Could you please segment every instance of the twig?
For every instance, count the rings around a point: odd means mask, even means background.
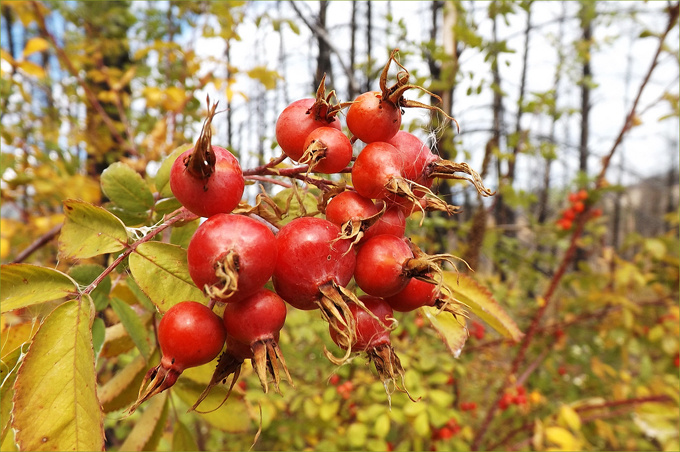
[[[659,395],[640,398],[629,399],[607,402],[600,404],[577,407],[573,410],[580,413],[581,412],[611,407],[624,406],[625,408],[604,413],[600,413],[585,417],[581,417],[581,423],[588,423],[600,419],[618,416],[628,413],[631,407],[628,405],[637,405],[646,403],[661,402],[673,402],[672,397],[665,395]],[[525,431],[531,431],[536,423],[532,421],[512,430],[499,441],[488,448],[490,450],[499,450],[516,435]]]
[[[268,170],[266,169],[272,168],[283,162],[288,156],[283,152],[280,156],[275,159],[271,160],[267,163],[263,165],[250,169],[242,171],[244,175],[261,175],[263,171]]]
[[[135,251],[138,246],[153,239],[156,235],[179,221],[190,221],[194,220],[198,217],[184,208],[184,206],[168,215],[169,219],[140,239],[133,243],[128,245],[127,249],[116,258],[92,283],[85,288],[81,295],[86,295],[91,293],[105,277],[111,273],[125,258]]]
[[[524,358],[527,350],[538,328],[538,325],[550,303],[552,297],[568,267],[574,258],[577,246],[577,239],[581,236],[586,222],[589,216],[585,212],[577,218],[575,227],[571,238],[570,245],[563,258],[559,268],[554,275],[546,292],[543,297],[544,303],[535,314],[527,332],[522,341],[518,352],[512,364],[511,369],[499,388],[493,403],[489,408],[481,425],[475,434],[471,446],[471,450],[478,450],[496,412],[500,401],[506,389],[510,383],[510,376],[515,375]],[[640,87],[637,95],[624,124],[608,155],[603,159],[602,168],[596,183],[596,188],[601,188],[604,182],[604,178],[612,158],[626,134],[630,130],[638,102],[647,83],[651,77],[653,71],[657,64],[658,58],[663,48],[666,37],[677,21],[680,9],[680,2],[669,6],[669,19],[666,29],[659,38],[659,45],[647,74]]]
[[[359,92],[358,84],[354,76],[353,68],[346,65],[343,59],[343,56],[336,46],[334,42],[328,34],[326,30],[309,21],[297,7],[294,1],[289,1],[289,3],[293,9],[305,24],[312,32],[312,33],[325,42],[328,47],[338,58],[339,63],[349,80],[349,83],[353,92]]]
[[[58,235],[61,229],[63,224],[58,224],[50,230],[37,239],[15,257],[12,263],[21,263],[37,250],[49,243],[52,239]]]
[[[282,181],[268,177],[264,176],[250,175],[252,176],[244,176],[244,179],[269,183],[285,187],[286,188],[292,188],[292,184]]]

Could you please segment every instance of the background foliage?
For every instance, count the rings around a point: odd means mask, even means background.
[[[262,429],[255,450],[459,450],[480,449],[591,450],[678,450],[678,266],[677,164],[660,163],[656,176],[623,186],[608,169],[631,133],[652,129],[658,120],[677,130],[678,90],[677,4],[574,2],[556,10],[557,35],[532,22],[532,14],[543,2],[420,2],[420,14],[431,12],[431,30],[414,39],[408,22],[392,16],[390,3],[247,2],[2,2],[2,206],[0,256],[4,265],[2,271],[2,450],[58,449],[66,445],[88,450],[246,450],[252,445],[261,415]],[[489,205],[461,185],[441,183],[441,195],[465,207],[462,215],[409,220],[408,233],[425,251],[462,255],[477,271],[470,276],[486,287],[526,334],[518,345],[473,316],[468,322],[470,336],[460,356],[455,359],[422,313],[400,316],[392,342],[406,369],[406,383],[418,404],[395,392],[388,407],[384,389],[362,357],[337,369],[322,356],[322,345],[332,348],[326,325],[319,317],[291,309],[280,339],[296,388],[284,385],[283,396],[262,393],[248,365],[228,403],[211,414],[186,413],[210,378],[214,363],[186,371],[172,390],[155,398],[129,418],[122,413],[136,397],[144,373],[159,360],[154,336],[158,315],[180,299],[204,300],[186,272],[185,249],[198,220],[170,214],[179,207],[168,187],[169,158],[195,141],[202,119],[205,93],[229,109],[219,117],[214,143],[231,149],[248,169],[279,155],[272,133],[277,114],[289,101],[309,96],[325,71],[343,101],[376,86],[378,72],[392,47],[399,47],[417,82],[443,96],[445,109],[461,118],[462,133],[454,138],[450,129],[431,135],[431,145],[451,159],[477,161],[486,183],[499,191]],[[624,125],[609,134],[592,135],[590,110],[602,102],[602,82],[591,66],[606,49],[625,38],[632,46],[653,40],[659,66],[646,89],[655,93],[638,103],[650,62],[628,62],[624,108],[605,112]],[[507,54],[528,55],[533,42],[554,42],[554,88],[541,93],[523,85],[531,65],[516,59],[511,73],[504,58]],[[600,208],[605,214],[564,228],[555,224],[569,204],[567,195],[586,189],[588,213]],[[310,55],[300,62],[287,44],[295,36],[307,39]],[[423,134],[438,125],[428,116],[411,116],[410,129]],[[467,99],[486,113],[477,125],[462,107]],[[328,26],[328,15],[341,10],[351,15],[342,27]],[[512,25],[524,39],[515,47],[499,35]],[[216,407],[227,390],[218,386],[202,407]],[[253,37],[255,50],[244,57],[238,43]],[[55,435],[36,436],[36,415]],[[105,415],[100,427],[92,401],[98,400]],[[72,442],[60,431],[88,432]],[[252,202],[258,187],[253,185],[247,193]],[[621,169],[636,164],[615,160]]]

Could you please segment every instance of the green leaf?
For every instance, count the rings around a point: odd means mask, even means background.
[[[93,322],[92,329],[92,334],[93,348],[95,359],[95,363],[98,358],[100,354],[104,344],[105,338],[106,327],[102,318],[96,317]]]
[[[67,275],[53,269],[27,264],[9,264],[0,266],[0,285],[2,289],[0,297],[0,308],[3,313],[20,308],[72,296],[78,294],[77,283]]]
[[[181,422],[175,422],[174,427],[172,442],[172,450],[178,452],[187,451],[187,452],[199,450],[196,442],[190,430]]]
[[[152,311],[156,309],[154,304],[149,299],[139,287],[135,280],[132,278],[126,278],[126,285],[135,296],[142,306],[144,306],[147,310]]]
[[[373,429],[373,433],[380,438],[385,438],[388,434],[390,430],[390,418],[388,414],[384,413],[377,418]]]
[[[128,238],[125,226],[118,218],[104,209],[78,200],[65,200],[64,205],[64,210],[66,217],[59,239],[59,253],[62,258],[78,258],[82,259],[108,253],[112,253],[123,250],[127,245]]]
[[[97,277],[106,270],[103,266],[95,264],[83,264],[81,265],[76,265],[69,270],[69,276],[82,286],[86,286],[93,282]],[[96,311],[103,311],[108,305],[108,297],[112,287],[111,279],[109,275],[107,275],[90,294],[94,302]]]
[[[353,423],[348,427],[346,435],[348,439],[349,443],[352,448],[361,448],[366,442],[368,434],[368,428],[365,424],[361,423]]]
[[[96,376],[90,328],[94,313],[91,299],[86,295],[82,300],[67,301],[58,307],[45,319],[37,332],[20,368],[15,387],[12,427],[16,430],[16,440],[22,450],[104,450],[103,414],[96,393]]]
[[[102,207],[114,215],[123,222],[125,226],[130,227],[136,227],[145,224],[149,219],[149,213],[145,211],[146,212],[131,212],[123,209],[117,206],[112,203],[105,203]]]
[[[250,428],[251,422],[244,400],[232,393],[228,400],[217,410],[209,412],[220,404],[226,396],[227,390],[226,385],[219,385],[214,387],[206,398],[201,404],[198,409],[207,413],[199,413],[199,415],[212,426],[223,431],[231,433],[241,433],[246,431]],[[173,388],[173,393],[177,394],[182,400],[190,406],[194,404],[205,387],[205,384],[199,384],[188,378],[180,378]]]
[[[514,341],[519,342],[523,335],[516,324],[505,311],[496,301],[490,291],[466,275],[452,272],[444,272],[444,281],[447,286],[453,293],[454,298],[461,302],[474,313],[502,335],[513,339]]]
[[[452,314],[445,312],[438,312],[438,308],[425,306],[421,308],[421,311],[430,322],[433,327],[455,358],[459,358],[468,336],[468,332],[464,318],[455,318]]]
[[[143,357],[148,360],[151,353],[151,347],[149,343],[148,333],[144,324],[140,318],[128,304],[119,299],[114,297],[112,298],[110,303],[112,308],[118,317]]]
[[[173,227],[171,232],[170,243],[180,246],[184,248],[187,248],[190,241],[198,227],[200,223],[200,219],[198,219],[185,224],[180,227]]]
[[[206,304],[206,297],[195,285],[189,276],[186,252],[183,248],[177,246],[159,242],[147,242],[138,246],[129,259],[130,269],[135,280],[139,286],[162,314],[175,304],[184,301],[196,301]]]
[[[171,190],[169,182],[171,169],[174,162],[180,154],[192,148],[194,144],[185,144],[175,149],[162,163],[156,175],[155,182],[156,189],[160,195],[161,198],[169,198],[174,196]]]
[[[168,392],[162,392],[151,399],[143,413],[132,430],[128,435],[124,443],[120,446],[119,450],[124,451],[144,451],[155,450],[159,443],[167,420],[168,410]]]
[[[155,211],[157,215],[165,215],[175,211],[176,210],[183,206],[175,197],[170,197],[161,199],[157,202],[155,207]]]
[[[116,162],[111,165],[101,173],[101,185],[103,193],[117,206],[122,209],[127,211],[140,213],[145,212],[153,208],[154,204],[154,197],[146,182],[139,173],[129,166],[120,162]]]

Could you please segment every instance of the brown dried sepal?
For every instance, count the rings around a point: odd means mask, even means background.
[[[367,354],[369,361],[373,362],[379,377],[383,384],[388,397],[388,401],[391,407],[391,396],[392,392],[390,388],[390,383],[393,383],[395,389],[406,394],[413,402],[417,402],[420,398],[416,400],[410,394],[405,386],[404,377],[405,372],[398,357],[393,348],[389,343],[378,345],[371,349],[367,350]]]
[[[212,299],[219,301],[223,301],[231,297],[238,289],[239,255],[235,250],[229,250],[222,259],[215,264],[215,275],[219,278],[219,282],[211,286],[206,285],[204,288],[205,293]]]
[[[439,178],[461,180],[465,180],[473,184],[481,196],[492,196],[496,193],[484,186],[480,175],[475,171],[466,163],[457,163],[441,159],[430,163],[426,169],[427,178]],[[462,175],[456,173],[462,173]]]
[[[252,364],[262,386],[264,393],[268,393],[268,376],[273,377],[274,388],[276,393],[281,395],[280,386],[279,388],[280,380],[279,361],[290,385],[295,387],[287,367],[283,354],[274,338],[262,339],[251,344],[252,351],[254,356]]]
[[[198,399],[190,409],[186,412],[196,411],[202,414],[212,412],[220,408],[230,396],[232,390],[240,375],[241,367],[244,360],[235,356],[227,350],[218,358],[218,364],[214,372],[208,385],[201,394]],[[212,388],[220,383],[225,384],[227,379],[231,375],[233,375],[230,386],[224,399],[216,408],[206,412],[195,410],[200,404],[209,394]]]
[[[441,105],[442,101],[441,97],[418,85],[409,84],[410,74],[407,69],[395,59],[400,49],[394,49],[391,54],[380,76],[380,87],[382,94],[382,99],[400,108],[422,108],[440,113],[455,123],[459,132],[459,125],[457,120],[449,115],[440,108],[436,106],[425,104],[421,102],[405,99],[403,97],[404,93],[410,89],[416,89],[423,92],[432,98],[436,99]],[[387,81],[389,69],[392,61],[402,69],[397,74],[397,80],[395,84],[387,87]]]
[[[128,416],[133,414],[140,405],[147,400],[173,386],[182,372],[173,368],[167,368],[160,364],[155,367],[150,369],[145,375],[141,385],[137,400],[133,404],[127,411]]]
[[[340,227],[341,231],[339,235],[333,242],[341,240],[350,240],[350,245],[345,254],[349,253],[352,249],[354,245],[358,244],[364,237],[366,230],[375,224],[384,214],[387,208],[387,204],[383,202],[383,206],[380,211],[373,215],[363,219],[359,219],[349,220]]]
[[[208,114],[205,120],[200,134],[192,153],[186,156],[183,161],[187,172],[192,176],[201,180],[206,180],[211,176],[214,171],[216,160],[215,154],[212,150],[211,140],[212,136],[211,122],[216,113],[216,111],[219,101],[211,106],[209,96],[207,96]],[[205,185],[203,190],[207,190],[207,185]]]
[[[334,365],[342,365],[348,360],[352,352],[352,348],[357,341],[356,330],[356,321],[347,304],[350,300],[367,313],[374,319],[379,322],[382,327],[389,331],[393,330],[398,326],[395,320],[388,326],[379,318],[365,306],[366,305],[349,290],[332,281],[319,287],[322,297],[317,301],[322,317],[328,322],[330,326],[337,334],[337,338],[338,346],[346,351],[342,358],[337,358],[329,351],[324,346],[324,354]]]
[[[408,241],[409,246],[415,257],[407,260],[404,264],[404,273],[408,276],[432,284],[436,285],[439,291],[443,286],[443,271],[438,263],[443,262],[449,262],[457,270],[455,261],[461,261],[469,268],[468,264],[462,258],[449,254],[440,254],[430,255],[421,250],[417,245],[410,241]]]
[[[327,206],[331,199],[346,190],[346,183],[343,179],[341,181],[331,186],[328,190],[324,191],[318,199],[317,203],[317,207],[320,213],[325,214]]]
[[[317,90],[314,104],[310,107],[306,113],[314,115],[314,120],[324,120],[328,122],[332,122],[340,111],[351,104],[350,102],[341,103],[337,99],[334,89],[327,94],[325,85],[326,73],[324,74]]]
[[[426,211],[442,211],[450,214],[458,212],[458,207],[449,205],[438,197],[428,188],[413,181],[400,177],[393,177],[387,183],[384,188],[390,193],[394,194],[411,202],[424,213]]]

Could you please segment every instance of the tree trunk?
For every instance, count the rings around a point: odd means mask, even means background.
[[[350,61],[349,65],[352,72],[354,72],[355,68],[356,58],[356,42],[357,24],[356,20],[357,6],[357,2],[352,2],[350,29]],[[353,100],[359,93],[355,91],[355,88],[350,78],[348,81],[348,99]]]
[[[372,14],[371,1],[366,1],[366,14],[367,18],[366,33],[366,39],[367,47],[366,54],[367,58],[366,75],[365,85],[363,91],[364,92],[370,91],[373,79],[372,70],[373,63],[372,60]]]
[[[318,47],[317,68],[313,88],[314,92],[318,87],[324,75],[327,73],[326,84],[331,90],[333,85],[333,80],[331,68],[331,49],[327,42],[319,36],[317,37]],[[326,31],[326,24],[327,10],[330,3],[326,0],[321,0],[319,3],[319,14],[317,18],[317,26],[322,30]]]

